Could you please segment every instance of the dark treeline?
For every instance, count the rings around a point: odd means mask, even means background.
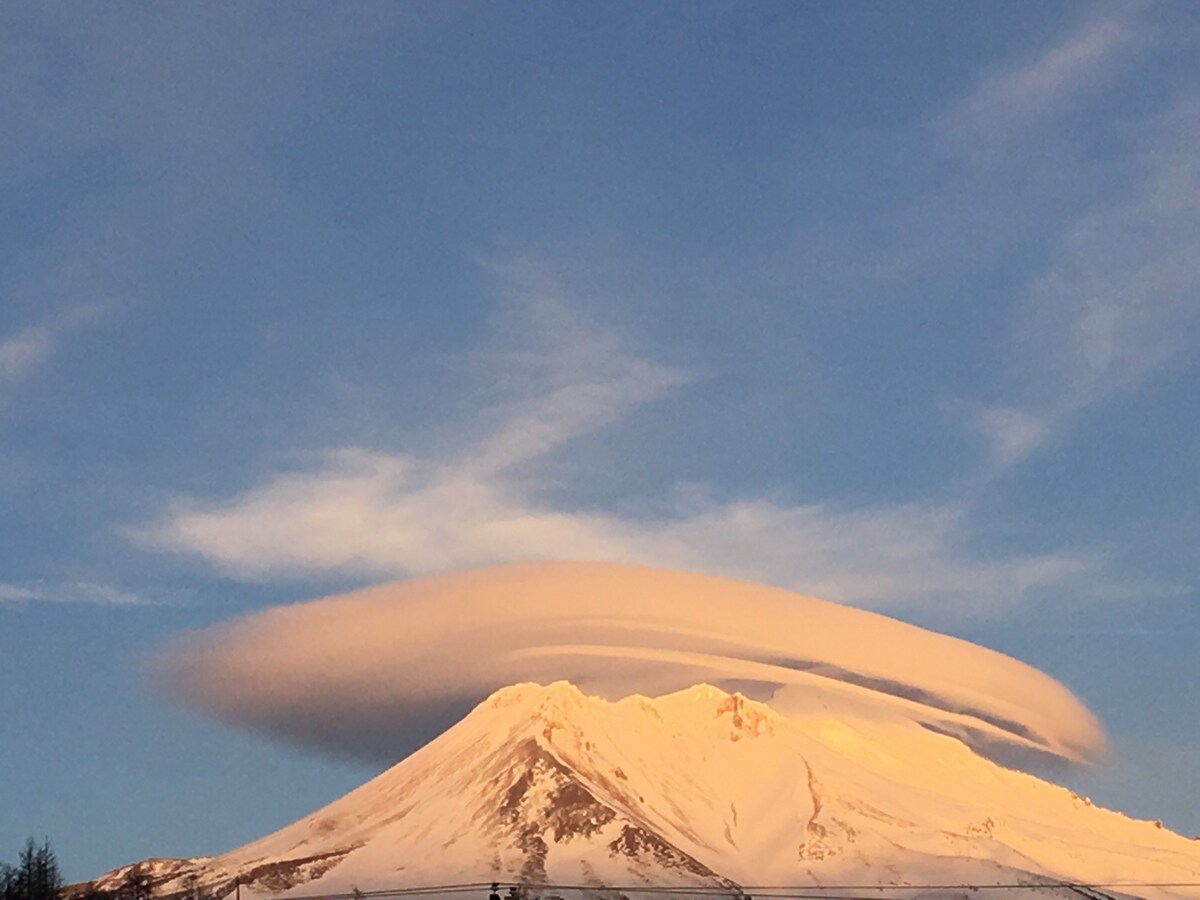
[[[31,837],[21,852],[16,866],[0,863],[0,900],[58,900],[63,888],[63,882],[54,853],[47,840],[38,846]]]
[[[150,900],[152,894],[149,875],[135,868],[129,871],[126,877],[116,889],[109,891],[101,890],[93,883],[68,887],[64,884],[55,854],[47,840],[38,846],[30,837],[14,866],[0,861],[0,900]]]

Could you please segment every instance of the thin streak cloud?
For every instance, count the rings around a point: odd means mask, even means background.
[[[1025,127],[1042,121],[1080,92],[1103,82],[1125,49],[1135,42],[1135,33],[1128,24],[1113,18],[1102,17],[1084,22],[1061,41],[1046,48],[1037,56],[996,71],[985,77],[965,100],[950,112],[944,123],[947,134],[969,146],[974,143],[991,144],[1019,134]]]
[[[657,362],[635,351],[619,331],[585,321],[578,309],[563,300],[563,289],[534,262],[520,261],[491,269],[506,292],[506,303],[493,322],[493,333],[487,344],[476,352],[483,379],[499,391],[492,414],[499,421],[459,457],[459,467],[477,477],[492,475],[542,456],[575,437],[595,431],[640,406],[650,403],[695,380],[695,373]]]
[[[30,584],[12,583],[0,583],[0,604],[11,604],[18,605],[28,603],[82,604],[115,607],[128,607],[158,605],[155,601],[138,594],[107,585],[90,582],[39,583]]]

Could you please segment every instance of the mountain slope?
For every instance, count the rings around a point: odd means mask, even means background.
[[[611,704],[561,682],[545,687],[526,683],[499,690],[451,730],[362,787],[289,826],[219,857],[163,872],[161,893],[184,890],[189,874],[219,893],[237,877],[261,892],[330,893],[434,884],[521,880],[533,883],[734,887],[740,885],[1103,883],[1200,882],[1200,843],[1090,804],[1070,791],[985,760],[959,741],[909,721],[831,715],[814,702],[806,713],[784,717],[766,705],[704,685],[651,700],[637,695]],[[1200,888],[1129,888],[1109,896],[1200,896]]]

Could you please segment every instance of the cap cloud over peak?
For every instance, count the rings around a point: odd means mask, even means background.
[[[853,717],[906,719],[959,739],[994,758],[1028,754],[1070,761],[1094,758],[1104,749],[1104,737],[1093,715],[1061,685],[1029,666],[984,648],[873,613],[748,583],[662,569],[615,564],[554,562],[514,564],[390,584],[262,612],[188,635],[159,654],[155,670],[160,686],[178,702],[236,725],[325,751],[391,762],[504,684],[568,680],[585,691],[613,699],[635,693],[661,695],[705,681],[771,695],[770,706],[784,714],[801,715],[813,702]]]

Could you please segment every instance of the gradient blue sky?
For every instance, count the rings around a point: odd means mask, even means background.
[[[875,609],[1004,650],[1062,679],[1106,721],[1115,750],[1110,765],[1069,778],[1099,802],[1200,833],[1198,345],[1200,341],[1200,9],[1194,3],[866,2],[769,4],[3,4],[0,18],[0,859],[13,859],[26,835],[50,836],[71,879],[139,858],[220,852],[297,817],[375,773],[376,766],[305,755],[174,711],[145,686],[143,660],[170,635],[244,611],[394,577],[516,558],[617,558],[745,577]]]

